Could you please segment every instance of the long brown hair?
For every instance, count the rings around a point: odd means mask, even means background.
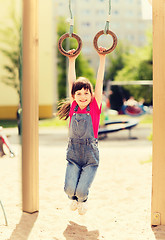
[[[93,87],[89,80],[88,79],[83,77],[79,77],[76,81],[74,81],[72,86],[71,93],[71,94],[74,100],[74,98],[75,92],[82,89],[82,88],[87,89],[89,89],[90,92],[93,97]],[[66,120],[68,119],[70,110],[71,104],[70,100],[66,99],[59,101],[58,105],[58,109],[57,116],[61,119]]]

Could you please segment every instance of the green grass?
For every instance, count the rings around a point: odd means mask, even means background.
[[[17,127],[17,120],[0,120],[0,126],[2,126],[4,128],[10,128]]]
[[[151,114],[146,114],[140,117],[140,123],[147,124],[152,124],[153,120],[153,115]]]
[[[68,119],[67,121],[63,120],[59,120],[56,116],[55,118],[48,119],[44,119],[39,121],[39,126],[42,127],[61,127],[68,126]],[[146,114],[144,115],[139,117],[139,119],[140,123],[147,124],[152,124],[152,115],[148,115]],[[117,115],[115,116],[110,116],[110,120],[124,120],[132,118],[130,119],[134,118],[133,117],[125,115]]]
[[[64,127],[68,125],[68,121],[60,120],[57,118],[52,118],[50,119],[43,119],[39,120],[39,127]],[[12,128],[17,127],[17,120],[9,120],[5,119],[7,120],[0,120],[0,126],[2,126],[4,128]]]
[[[52,118],[50,119],[43,119],[39,120],[39,127],[63,127],[68,126],[68,119],[67,121],[63,120],[59,120],[58,118]]]
[[[49,119],[43,119],[39,120],[39,127],[63,127],[68,126],[68,119],[67,121],[63,120],[60,120],[56,117]],[[17,127],[17,120],[0,120],[0,126],[2,126],[4,128],[8,128]],[[139,119],[140,123],[145,124],[152,124],[153,118],[153,116],[151,115],[146,114],[144,115],[139,117]],[[133,118],[132,117],[125,115],[118,115],[114,116],[110,116],[110,120],[125,120],[131,118]]]
[[[151,163],[152,161],[152,157],[148,158],[150,159],[140,161],[140,165],[141,164]]]
[[[124,120],[135,119],[139,120],[139,123],[146,124],[152,124],[153,119],[153,115],[151,114],[143,114],[145,115],[135,117],[127,115],[110,115],[109,118],[111,120],[115,120],[113,121],[118,120]]]

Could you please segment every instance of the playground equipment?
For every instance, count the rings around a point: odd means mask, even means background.
[[[103,139],[106,138],[108,133],[119,132],[117,131],[125,130],[129,130],[129,137],[131,140],[131,129],[137,125],[138,123],[138,121],[134,119],[124,120],[120,120],[110,121],[109,119],[109,115],[118,115],[118,112],[115,110],[110,110],[110,104],[109,97],[106,91],[104,91],[103,94],[102,105],[102,109],[100,121],[100,125],[101,125],[99,129],[98,134],[99,139]]]
[[[110,25],[109,27],[110,22],[111,12],[111,0],[109,0],[108,3],[108,14],[105,26],[105,29],[98,32],[95,36],[93,40],[93,43],[94,47],[99,54],[106,54],[110,53],[116,48],[117,44],[117,38],[115,34],[111,31],[110,30]],[[102,35],[104,34],[107,35],[107,34],[112,36],[113,40],[113,42],[112,46],[108,49],[107,49],[102,52],[99,51],[98,42],[98,38]]]
[[[123,106],[121,108],[120,114],[124,114],[135,117],[138,116],[140,116],[147,113],[152,113],[151,108],[148,107],[142,104],[144,103],[140,102],[137,102],[132,96],[126,101],[124,101]],[[107,86],[107,88],[110,88],[112,84],[112,86],[117,86],[134,85],[139,85],[153,86],[153,81],[151,80],[137,80],[135,81],[108,81]]]
[[[69,33],[66,33],[61,36],[58,42],[58,48],[62,55],[69,57],[68,56],[72,57],[77,55],[80,53],[82,46],[82,41],[80,37],[77,34],[73,33],[73,31],[74,21],[72,12],[71,7],[71,0],[69,0],[70,19],[70,28]],[[94,47],[98,53],[103,54],[107,54],[111,52],[116,48],[117,44],[117,38],[115,34],[111,31],[110,32],[109,26],[111,10],[111,0],[109,0],[109,10],[107,20],[105,25],[105,29],[98,32],[95,36],[93,40],[93,43]],[[108,49],[107,49],[102,52],[99,51],[98,42],[98,38],[104,34],[108,35],[107,34],[112,36],[113,40],[113,42],[112,46]],[[63,41],[68,37],[72,38],[72,37],[76,39],[78,43],[78,46],[76,50],[71,54],[64,50],[62,46]]]
[[[23,191],[26,195],[23,199],[23,206],[28,205],[26,209],[23,207],[23,210],[31,213],[38,210],[38,143],[38,103],[36,95],[36,91],[38,90],[38,77],[37,73],[38,65],[38,55],[36,50],[38,49],[38,33],[37,29],[38,23],[38,0],[23,0],[23,36],[24,34],[23,43],[24,60],[23,69],[23,79],[26,84],[25,84],[23,92],[24,105],[23,109],[26,109],[23,119],[23,165],[23,180],[27,185],[23,184]],[[153,10],[153,53],[154,63],[153,67],[154,91],[153,97],[154,101],[153,122],[153,150],[152,173],[152,193],[151,216],[151,225],[165,225],[165,206],[164,202],[165,196],[165,160],[165,150],[164,146],[165,126],[164,121],[165,117],[164,109],[165,102],[164,93],[165,89],[164,80],[165,71],[164,67],[165,57],[165,48],[164,41],[165,43],[164,19],[165,15],[164,0],[152,0]]]
[[[2,201],[0,199],[0,204],[2,209],[5,220],[6,227],[7,226],[8,226],[7,216],[6,215],[5,210],[3,206]]]
[[[38,127],[38,112],[39,108],[38,99],[38,78],[39,59],[38,48],[39,43],[38,30],[38,0],[24,0],[23,3],[23,42],[23,73],[22,77],[23,83],[23,113],[22,136],[22,208],[24,212],[33,213],[39,210],[39,150]]]
[[[165,72],[164,64],[165,60],[165,44],[164,46],[165,38],[165,34],[164,27],[165,29],[165,24],[164,20],[165,16],[164,0],[152,0],[153,14],[153,55],[154,61],[153,68],[153,84],[154,88],[153,93],[153,100],[154,104],[153,115],[153,146],[152,169],[152,193],[151,216],[151,225],[165,225],[165,206],[164,202],[165,196],[165,173],[164,175],[165,169],[165,151],[164,142],[165,130],[165,126],[164,122],[165,116],[164,108],[165,102],[164,94],[165,90],[164,80]]]
[[[138,121],[136,120],[127,120],[125,121],[105,121],[105,127],[99,129],[98,133],[99,139],[104,139],[108,133],[119,132],[117,131],[125,130],[129,130],[129,139],[133,138],[131,136],[131,129],[137,125],[138,123]],[[106,127],[109,126],[111,127]]]
[[[8,149],[10,153],[10,157],[14,157],[15,155],[11,148],[11,147],[7,138],[3,132],[3,129],[0,125],[0,157],[2,157],[6,154],[4,150],[3,145],[7,145],[6,146]],[[8,223],[4,207],[3,206],[1,199],[0,201],[0,205],[2,209],[5,220],[6,227],[7,225],[8,227]]]
[[[121,113],[132,116],[140,116],[144,114],[146,114],[147,110],[145,107],[146,106],[140,105],[131,106],[129,105],[123,105],[121,109]]]
[[[4,150],[4,146],[6,146],[10,154],[10,157],[14,157],[15,155],[12,149],[8,139],[7,137],[3,132],[3,127],[0,126],[0,157],[2,157],[7,154],[6,153]]]
[[[105,50],[102,52],[99,51],[98,43],[98,39],[101,35],[105,34],[105,31],[103,30],[99,31],[95,36],[93,42],[93,44],[97,52],[101,54],[107,54],[111,52],[116,48],[117,44],[117,38],[115,34],[111,31],[108,29],[106,30],[106,34],[111,35],[113,39],[113,43],[111,47],[109,49]]]
[[[63,55],[68,57],[68,56],[72,57],[78,55],[80,53],[82,46],[82,41],[81,39],[77,34],[73,33],[73,31],[74,21],[72,12],[71,7],[71,0],[69,0],[69,4],[70,18],[70,28],[69,33],[66,33],[61,36],[58,42],[58,48],[61,53],[62,55],[63,53]],[[62,46],[63,41],[67,38],[69,37],[72,38],[72,37],[76,39],[78,43],[78,46],[76,50],[71,54],[64,50]]]

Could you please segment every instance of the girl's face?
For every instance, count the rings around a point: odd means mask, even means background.
[[[77,90],[75,93],[74,98],[80,108],[83,109],[88,105],[91,101],[92,96],[89,90],[90,89],[86,89],[82,88],[81,90]]]

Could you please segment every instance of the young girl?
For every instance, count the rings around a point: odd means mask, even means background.
[[[105,64],[105,55],[99,54],[100,60],[95,88],[95,93],[89,80],[85,78],[81,77],[76,80],[75,61],[77,56],[69,57],[69,65],[68,78],[69,84],[70,102],[61,104],[58,114],[60,118],[66,119],[70,116],[69,133],[69,141],[68,145],[66,158],[68,162],[67,164],[64,189],[69,198],[72,199],[71,208],[74,212],[77,208],[80,215],[86,214],[87,208],[87,201],[88,197],[89,189],[94,179],[99,164],[99,160],[98,139],[97,141],[98,133],[99,123],[101,111],[102,91],[104,74]],[[105,48],[101,47],[98,49],[102,52]],[[74,50],[68,51],[72,54]]]

